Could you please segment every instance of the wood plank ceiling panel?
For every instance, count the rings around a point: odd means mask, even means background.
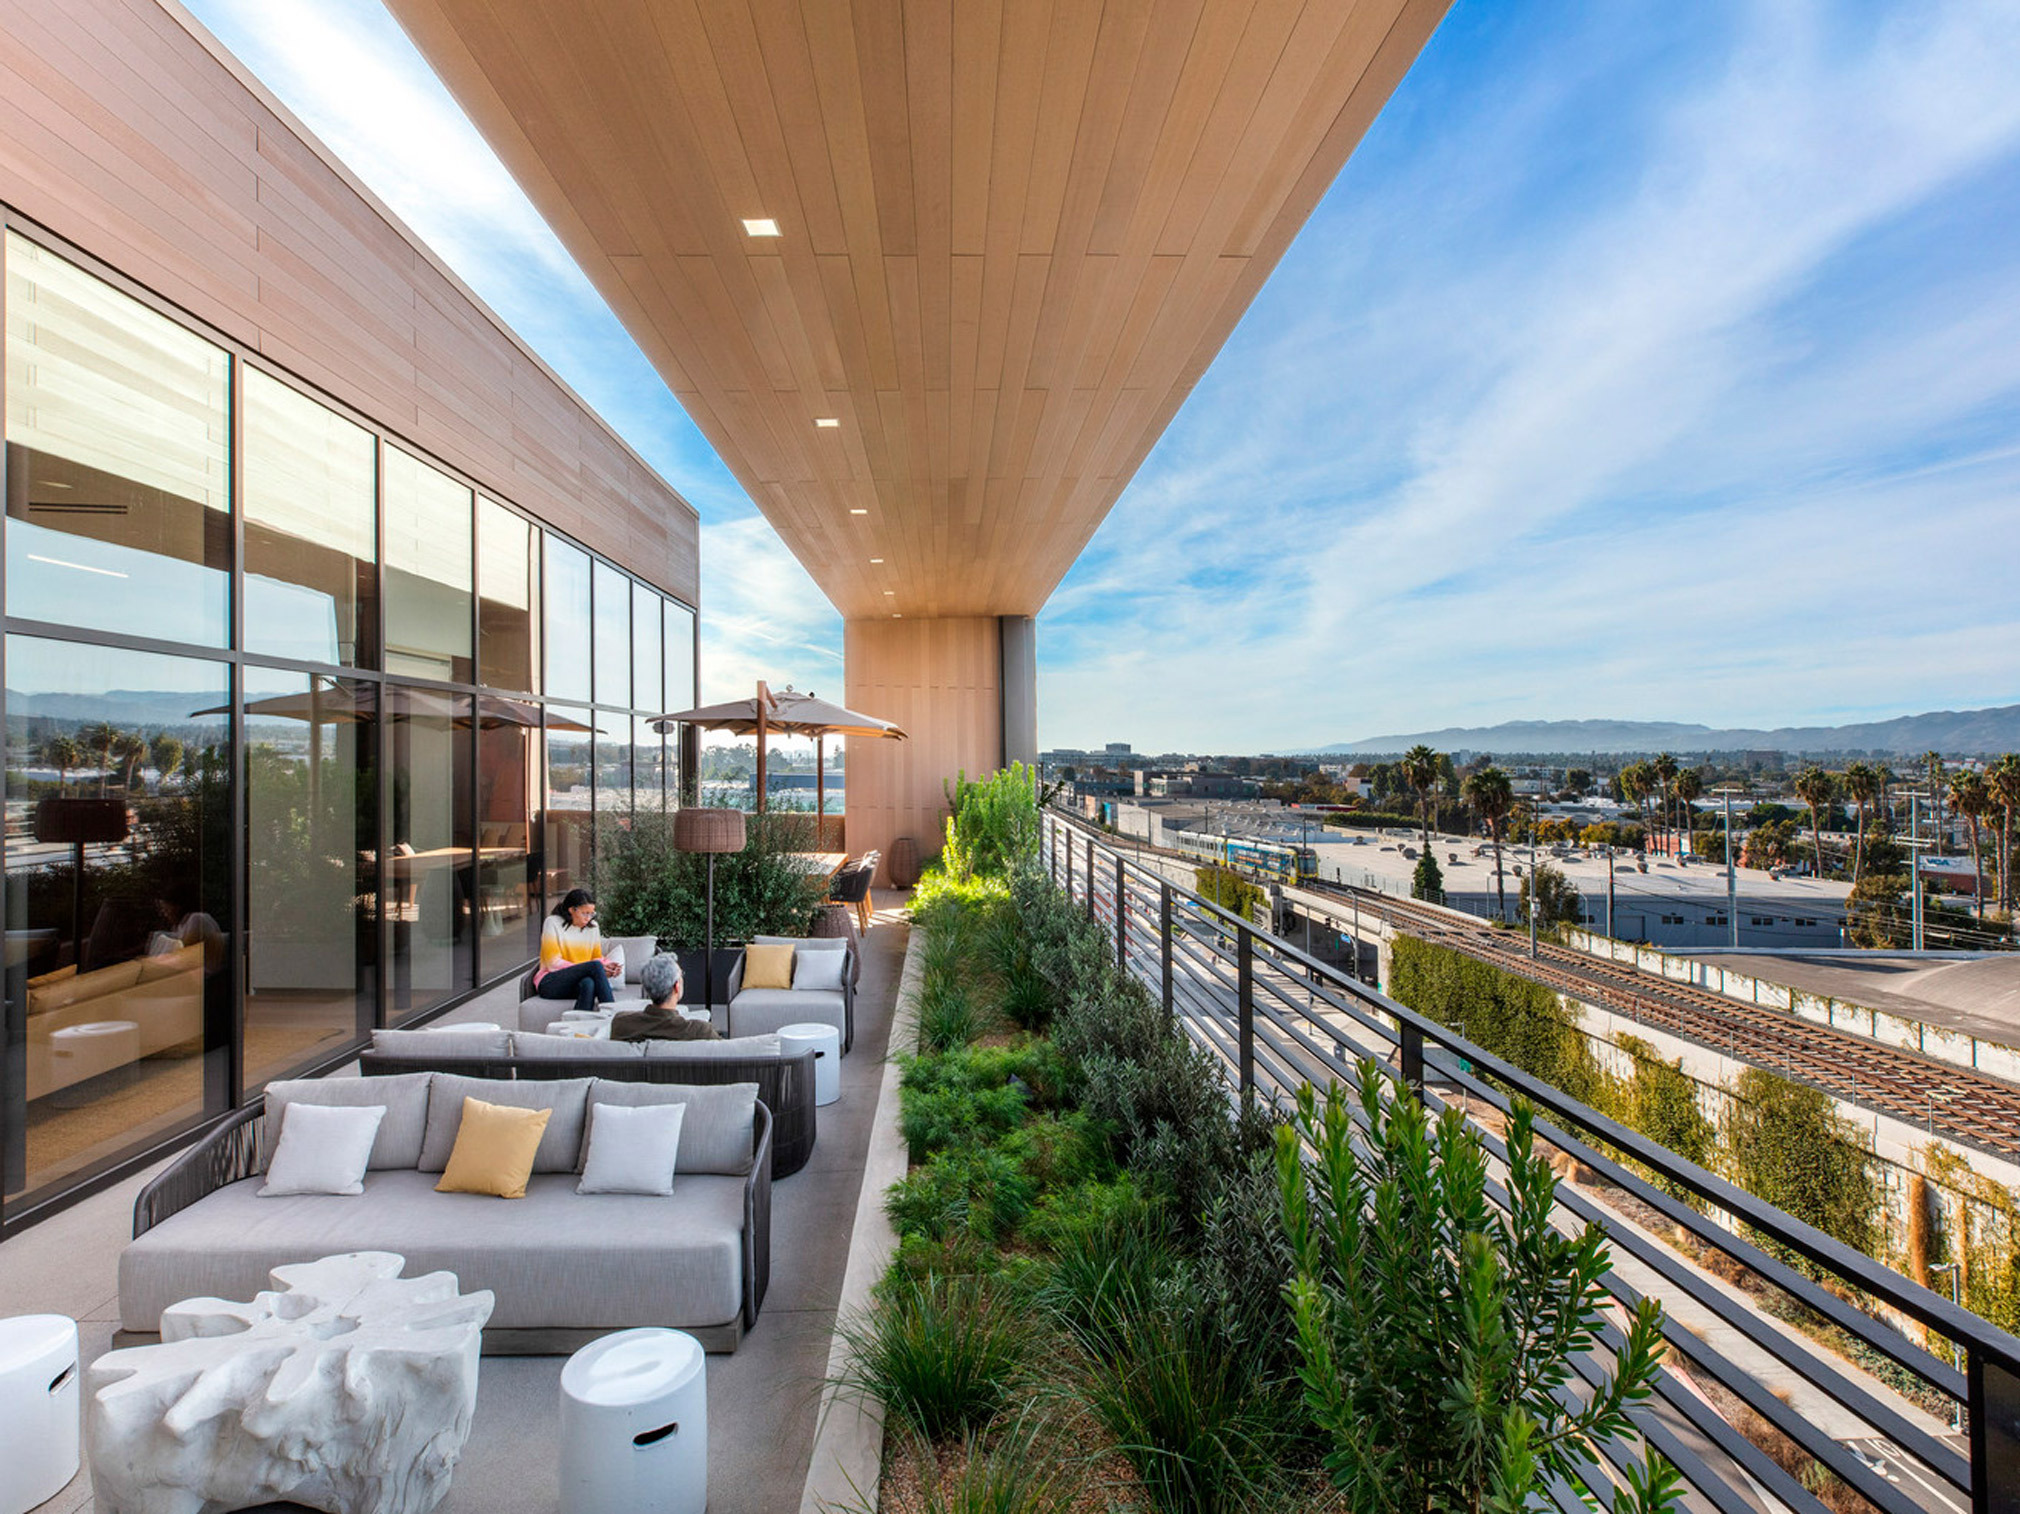
[[[594,0],[388,0],[391,8],[569,246],[767,518],[848,617],[1035,613],[1108,511],[1441,18],[1449,0]],[[777,220],[778,238],[746,237],[745,217]]]

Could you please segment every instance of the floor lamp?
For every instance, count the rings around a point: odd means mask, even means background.
[[[706,940],[704,951],[704,1006],[713,1014],[713,899],[716,858],[720,854],[741,852],[746,840],[745,815],[740,811],[731,809],[687,807],[675,812],[674,847],[683,852],[706,854],[707,862]]]

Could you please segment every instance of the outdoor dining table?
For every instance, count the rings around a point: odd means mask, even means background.
[[[824,877],[832,881],[847,861],[847,854],[843,852],[792,852],[784,855],[791,864],[811,875]]]

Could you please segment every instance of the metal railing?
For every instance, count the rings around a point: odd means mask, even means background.
[[[1044,816],[1041,857],[1054,882],[1113,939],[1117,964],[1144,984],[1187,1035],[1222,1061],[1234,1090],[1285,1109],[1301,1084],[1355,1086],[1359,1059],[1372,1058],[1429,1104],[1507,1112],[1509,1090],[1536,1105],[1539,1147],[1553,1147],[1609,1184],[1604,1200],[1588,1187],[1561,1184],[1558,1199],[1566,1221],[1599,1224],[1613,1248],[1608,1293],[1628,1309],[1646,1295],[1663,1301],[1671,1360],[1636,1421],[1648,1444],[1675,1463],[1693,1491],[1692,1506],[1732,1514],[1781,1506],[1800,1514],[1829,1514],[1818,1490],[1833,1479],[1885,1514],[2020,1514],[2020,1340],[1826,1234],[1789,1216],[1263,930],[1140,865],[1079,824],[1051,811]],[[1490,1155],[1506,1160],[1491,1120],[1477,1120]],[[1578,1373],[1588,1385],[1598,1381],[1604,1362],[1582,1361]],[[1688,1239],[1672,1243],[1649,1228],[1657,1223]],[[1680,1194],[1693,1195],[1723,1218],[1702,1212]],[[1615,1324],[1605,1342],[1610,1349],[1624,1338]]]

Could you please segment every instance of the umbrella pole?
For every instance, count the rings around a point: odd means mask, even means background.
[[[767,691],[760,681],[755,703],[757,748],[756,755],[756,788],[755,809],[757,813],[764,814],[766,807],[767,768],[766,745],[766,706]]]
[[[824,736],[816,735],[816,746],[817,807],[816,844],[818,849],[824,849],[825,841]]]

